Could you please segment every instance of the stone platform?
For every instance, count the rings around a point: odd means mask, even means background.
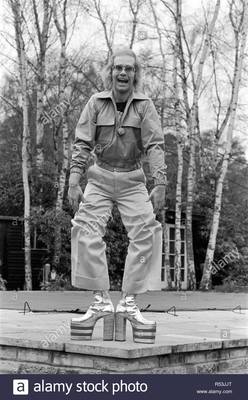
[[[133,343],[131,328],[128,322],[127,342],[105,342],[101,341],[102,333],[102,320],[97,322],[92,341],[75,341],[70,339],[70,319],[79,314],[66,312],[25,312],[15,309],[2,309],[0,313],[1,320],[0,357],[0,373],[79,373],[83,374],[94,373],[133,373],[144,374],[148,373],[165,374],[234,373],[248,373],[248,310],[205,310],[191,311],[161,312],[145,312],[145,318],[157,320],[157,336],[155,345]],[[19,303],[18,307],[23,309],[23,304]]]
[[[232,310],[233,308],[240,307],[243,309],[248,309],[248,293],[223,293],[211,291],[210,292],[190,291],[154,291],[139,295],[137,299],[140,308],[147,308],[149,305],[149,311],[163,312],[174,306],[177,310],[184,311],[217,310]],[[66,311],[71,312],[78,310],[85,312],[92,299],[92,293],[88,291],[0,291],[0,309],[6,309],[23,310],[25,301],[27,301],[33,311]],[[121,295],[118,291],[110,291],[111,297],[114,304],[116,305]]]

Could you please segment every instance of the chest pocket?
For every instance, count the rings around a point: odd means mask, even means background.
[[[141,129],[141,119],[137,116],[128,115],[125,119],[122,124],[122,126],[125,130],[126,132],[127,140],[138,146],[139,150],[142,151]]]
[[[112,117],[108,117],[105,115],[101,115],[101,114],[97,116],[96,126],[97,125],[95,140],[96,144],[105,144],[109,142],[112,138],[115,124],[114,118],[111,116]]]

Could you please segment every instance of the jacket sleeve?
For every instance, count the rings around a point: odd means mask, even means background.
[[[87,166],[90,153],[94,147],[96,127],[96,111],[94,103],[94,97],[92,96],[86,105],[82,112],[76,128],[75,137],[74,144],[73,142],[72,156],[70,168],[70,172],[76,172],[82,174],[85,170]]]
[[[148,156],[151,173],[154,180],[154,185],[165,184],[166,186],[167,182],[166,167],[164,158],[165,158],[164,152],[165,148],[164,139],[158,114],[152,101],[149,99],[141,125],[141,134],[143,147],[146,155]]]

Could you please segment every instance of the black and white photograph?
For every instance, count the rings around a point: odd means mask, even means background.
[[[0,0],[0,7],[0,317],[0,380],[7,400],[23,394],[25,398],[63,399],[174,399],[245,399],[244,383],[248,372],[248,49],[248,0]]]

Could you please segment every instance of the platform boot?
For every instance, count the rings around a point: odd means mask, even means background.
[[[115,316],[115,341],[126,341],[126,322],[127,320],[131,323],[133,335],[133,341],[139,343],[146,343],[151,344],[155,342],[156,330],[156,322],[145,319],[142,315],[135,301],[135,295],[129,294],[124,294],[122,298],[117,306]]]
[[[95,291],[94,294],[94,301],[89,307],[86,313],[81,317],[76,318],[72,318],[71,323],[71,340],[91,340],[92,338],[94,328],[96,323],[99,319],[103,318],[103,340],[113,340],[114,334],[114,307],[107,291]]]

